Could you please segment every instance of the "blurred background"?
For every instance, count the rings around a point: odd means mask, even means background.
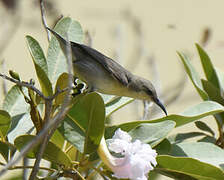
[[[203,46],[211,58],[216,67],[220,69],[224,69],[224,24],[220,20],[224,15],[224,1],[200,0],[143,0],[139,1],[129,0],[117,0],[109,1],[99,0],[95,1],[91,0],[45,0],[46,19],[49,26],[53,27],[58,20],[63,16],[68,16],[79,21],[86,35],[83,43],[90,44],[94,48],[117,61],[133,73],[143,77],[152,81],[165,105],[169,114],[176,114],[181,112],[188,108],[201,102],[201,100],[192,84],[186,76],[186,73],[176,52],[177,51],[185,52],[191,58],[192,62],[201,75],[203,74],[201,67],[199,58],[194,44],[198,43]],[[37,39],[44,50],[46,55],[48,46],[47,35],[42,25],[39,5],[39,1],[35,0],[0,0],[0,50],[1,72],[8,73],[8,70],[13,70],[19,73],[22,80],[27,81],[31,78],[37,79],[31,57],[28,50],[25,40],[25,35],[30,35]],[[142,119],[143,115],[143,103],[137,100],[123,108],[112,117],[112,123],[116,123],[133,120]],[[152,107],[148,118],[153,118],[163,115],[157,107]],[[180,131],[186,131],[193,128],[193,124],[176,129]],[[0,102],[3,101],[4,93],[3,88],[0,88],[1,97]],[[12,84],[7,81],[5,90],[9,90]],[[210,125],[216,130],[216,126],[210,123]],[[208,118],[204,119],[208,122]],[[2,86],[2,80],[0,80]]]

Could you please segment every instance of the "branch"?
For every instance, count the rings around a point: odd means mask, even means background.
[[[23,171],[22,175],[23,179],[24,180],[26,180],[28,176],[26,175],[28,175],[28,171],[27,168],[24,168]],[[27,157],[24,157],[23,160],[23,167],[25,167],[27,166],[29,162]]]
[[[5,80],[3,80],[2,87],[4,98],[6,96],[7,92],[7,85]],[[1,71],[4,72],[5,72],[5,60],[3,60],[5,59],[1,60],[0,65],[1,63]]]
[[[69,90],[69,88],[66,88],[62,89],[62,90],[57,88],[56,92],[51,96],[47,97],[43,95],[43,93],[34,86],[32,82],[30,82],[20,81],[10,77],[1,73],[0,72],[0,77],[2,77],[2,78],[12,82],[18,85],[18,86],[25,87],[32,90],[38,94],[39,96],[45,100],[49,100],[49,101],[54,99],[61,93],[65,92]]]
[[[48,42],[49,40],[50,42],[50,33],[47,29],[46,27],[48,27],[46,20],[45,13],[44,3],[43,0],[40,0],[40,6],[41,14],[42,24],[43,24],[45,29],[47,33]]]
[[[18,85],[19,86],[23,87],[27,87],[27,88],[32,90],[37,93],[40,97],[44,99],[48,99],[50,97],[45,97],[41,91],[36,88],[33,84],[33,83],[30,82],[30,83],[22,81],[17,80],[12,78],[0,73],[0,77],[2,77],[2,78],[10,81]]]
[[[14,166],[8,169],[10,170],[23,169],[30,169],[34,167],[32,166]],[[39,167],[39,169],[46,170],[52,172],[58,171],[56,170],[51,168],[43,167]],[[0,165],[5,166],[5,164],[1,162],[0,161]]]
[[[40,162],[44,153],[46,147],[49,141],[49,134],[47,133],[44,138],[43,141],[42,145],[41,145],[37,155],[36,158],[34,165],[34,167],[31,172],[30,178],[28,179],[33,180],[34,180],[36,176],[37,172],[38,174]],[[48,123],[50,119],[50,115],[52,111],[52,100],[45,100],[45,109],[44,124],[47,124]]]

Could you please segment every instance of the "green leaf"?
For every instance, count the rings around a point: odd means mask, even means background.
[[[209,57],[205,51],[198,45],[200,44],[196,44],[197,49],[201,60],[201,64],[202,64],[205,75],[208,81],[212,83],[215,87],[219,89],[219,82],[218,78],[216,74],[216,72],[212,63]]]
[[[186,71],[188,75],[196,89],[199,94],[203,100],[208,100],[208,96],[204,90],[203,89],[201,81],[199,76],[197,72],[192,65],[188,59],[188,57],[182,53],[177,52],[179,53],[178,54],[182,61],[184,65]]]
[[[37,76],[43,93],[46,96],[50,96],[53,94],[52,85],[48,77],[48,68],[46,60],[43,52],[39,44],[35,39],[30,36],[26,36],[26,38],[30,52],[31,56],[32,56],[33,62],[35,66]]]
[[[194,158],[206,163],[208,163],[220,168],[223,168],[224,171],[223,162],[224,164],[224,150],[213,144],[204,142],[193,142],[191,143],[180,143],[172,146],[172,150],[171,155],[175,156],[188,157]]]
[[[162,155],[169,154],[171,149],[171,144],[169,140],[165,138],[166,139],[162,139],[164,140],[160,142],[155,148],[156,152],[160,155]]]
[[[162,122],[168,120],[170,120],[176,122],[176,127],[181,126],[194,121],[210,115],[215,115],[213,114],[219,113],[224,111],[224,107],[221,105],[215,102],[211,101],[205,101],[192,107],[183,112],[178,115],[175,114],[164,117],[158,119],[146,121],[143,122],[145,123],[151,123]],[[142,121],[132,121],[134,122],[130,122],[112,126],[108,126],[106,129],[106,137],[111,137],[111,136],[117,128],[120,128],[126,131],[129,131],[137,126],[142,123]]]
[[[214,86],[211,82],[204,80],[202,80],[203,86],[205,90],[209,96],[210,99],[219,103],[223,105],[224,105],[224,100],[219,89]],[[218,114],[217,114],[214,116],[218,124],[219,125],[221,126],[224,122],[224,114],[223,112]]]
[[[62,125],[59,129],[60,131],[70,143],[77,147],[78,147],[79,151],[83,152],[82,145],[83,147],[83,134],[85,134],[86,139],[85,137],[84,151],[85,153],[89,153],[94,152],[97,148],[104,133],[104,129],[105,113],[104,103],[100,95],[94,92],[95,93],[90,93],[80,98],[77,103],[74,104],[67,115],[67,117]],[[78,139],[80,138],[81,140]]]
[[[19,135],[29,134],[34,130],[34,126],[31,119],[29,114],[27,113],[23,113],[25,114],[20,114],[12,117],[12,121],[10,129],[8,132],[8,136],[7,134],[8,140],[9,142],[13,143],[16,137],[21,136]]]
[[[195,124],[200,130],[208,132],[209,132],[213,137],[215,134],[211,128],[205,123],[201,121],[196,121]]]
[[[2,155],[6,162],[8,162],[9,156],[9,152],[11,156],[13,156],[16,150],[16,148],[11,144],[7,142],[0,141],[0,154]]]
[[[215,69],[217,77],[219,81],[219,87],[221,94],[222,97],[224,97],[224,72],[220,70],[217,68]]]
[[[28,114],[29,110],[29,104],[26,103],[22,94],[20,90],[19,86],[15,85],[9,90],[3,102],[3,110],[7,111],[11,116],[12,116],[27,112]],[[23,89],[26,93],[27,95],[27,91],[25,88]]]
[[[187,133],[181,133],[175,134],[171,136],[169,136],[169,140],[173,143],[178,143],[182,142],[191,138],[194,138],[200,136],[205,136],[207,135],[201,132],[189,132]]]
[[[10,89],[5,98],[3,104],[3,109],[9,113],[12,119],[11,120],[11,124],[10,129],[8,132],[8,138],[9,142],[13,143],[14,139],[19,135],[25,134],[31,131],[33,127],[33,124],[29,113],[30,109],[29,108],[29,104],[28,104],[25,102],[23,94],[21,93],[20,88],[16,85]],[[23,90],[27,95],[27,89],[24,88]]]
[[[51,138],[51,142],[58,146],[58,147],[62,149],[64,144],[65,140],[64,138],[58,130],[58,128],[54,133]]]
[[[22,172],[20,173],[16,173],[14,174],[13,172],[12,176],[10,173],[10,177],[7,177],[3,180],[19,180],[23,179],[23,177]],[[36,180],[38,180],[37,178]]]
[[[9,113],[3,110],[0,110],[0,136],[3,138],[6,136],[10,126],[11,121],[11,117],[10,117]]]
[[[132,129],[129,133],[131,136],[133,140],[139,139],[141,141],[145,143],[151,143],[149,144],[153,147],[160,143],[161,141],[165,139],[165,138],[172,129],[174,129],[176,123],[172,121],[163,121],[165,122],[153,123],[143,123],[139,125],[134,129]]]
[[[60,75],[57,81],[55,88],[55,93],[57,90],[58,87],[61,91],[62,90],[67,87],[68,87],[68,73],[64,73]],[[62,92],[64,93],[60,93],[55,99],[55,105],[57,106],[63,103],[64,101],[64,97],[65,99],[66,92]]]
[[[12,78],[17,80],[20,81],[20,77],[18,73],[12,70],[9,70],[9,73]]]
[[[134,101],[134,99],[133,98],[125,97],[117,97],[113,99],[111,99],[108,103],[107,101],[106,108],[106,117],[109,117],[110,115],[124,106]]]
[[[181,179],[189,180],[193,179],[190,177],[192,177],[198,180],[223,180],[224,178],[224,173],[221,169],[209,164],[200,161],[192,158],[180,157],[174,157],[166,155],[161,155],[157,157],[157,161],[158,165],[156,168],[156,171],[160,172],[160,173],[169,175],[171,177]],[[187,178],[185,177],[190,176]]]
[[[72,163],[70,159],[58,146],[51,142],[49,142],[47,146],[43,155],[43,159],[47,160],[51,162],[56,163],[60,165],[64,165],[66,167],[71,167],[72,165]],[[36,136],[30,135],[24,135],[20,136],[15,139],[15,143],[14,143],[16,147],[20,150],[34,138]],[[38,152],[38,149],[40,149],[36,146],[29,151],[27,155],[28,158],[35,158]]]
[[[224,105],[224,100],[222,96],[221,97],[221,93],[220,90],[216,87],[210,82],[206,80],[202,79],[202,81],[203,87],[206,92],[208,95],[210,99],[211,100],[215,101],[223,105]]]
[[[200,139],[196,141],[198,142],[203,142],[215,144],[216,142],[216,138],[213,136],[205,136]],[[223,168],[224,168],[224,167],[223,166]]]
[[[116,96],[112,95],[110,95],[99,93],[103,99],[104,101],[105,106],[106,105],[112,101],[116,98],[118,98]]]
[[[82,153],[84,152],[85,134],[85,133],[84,129],[80,128],[77,123],[67,116],[61,124],[58,129],[62,136],[69,142],[73,145]]]
[[[49,46],[48,51],[47,58],[48,68],[49,78],[54,86],[58,78],[62,73],[67,72],[67,62],[65,57],[61,50],[60,46],[58,42],[54,36],[52,36]],[[68,17],[64,17],[66,18],[62,18],[56,25],[54,29],[57,32],[64,37],[66,37],[66,32],[68,35],[68,39],[71,41],[81,43],[83,39],[83,32],[80,24],[76,21]]]

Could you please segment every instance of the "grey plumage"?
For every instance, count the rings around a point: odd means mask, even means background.
[[[102,93],[106,94],[110,94],[120,96],[125,96],[145,100],[150,100],[154,102],[167,114],[165,108],[159,100],[157,96],[156,91],[154,87],[150,81],[141,77],[135,75],[130,72],[123,67],[115,61],[96,50],[92,48],[85,45],[74,42],[70,42],[72,51],[73,61],[74,75],[86,83],[91,90],[95,90]],[[52,32],[59,42],[62,50],[66,55],[66,49],[67,41],[60,35],[56,32],[47,27],[48,30]]]

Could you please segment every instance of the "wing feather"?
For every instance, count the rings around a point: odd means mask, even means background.
[[[76,42],[71,42],[72,47],[77,47],[81,50],[87,55],[89,56],[98,63],[103,66],[106,71],[113,77],[118,80],[122,84],[127,86],[130,81],[131,73],[124,68],[122,66],[112,59],[104,55],[98,51],[92,48],[82,44],[74,43]]]

